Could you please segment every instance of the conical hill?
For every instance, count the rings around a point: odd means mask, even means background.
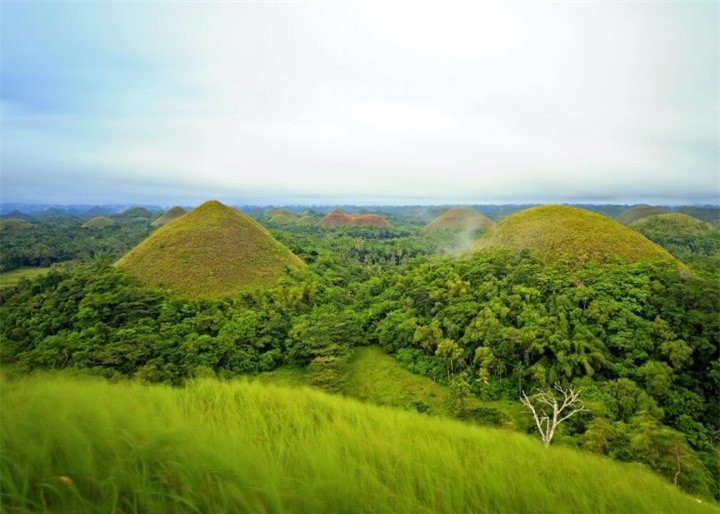
[[[617,216],[616,220],[624,225],[629,225],[636,221],[655,215],[669,212],[667,210],[657,207],[646,205],[641,205],[628,209]]]
[[[464,207],[458,207],[447,211],[437,217],[427,225],[426,230],[430,232],[435,231],[447,230],[462,231],[470,231],[485,230],[491,227],[495,223],[490,219],[472,208]]]
[[[350,226],[366,226],[389,227],[392,225],[383,217],[377,214],[349,214],[337,208],[325,216],[318,224],[325,227]]]
[[[531,249],[544,261],[550,263],[566,258],[577,263],[589,261],[630,263],[645,259],[660,259],[675,260],[668,252],[640,234],[601,214],[573,207],[556,205],[547,205],[524,210],[509,216],[493,227],[481,238],[476,242],[471,251],[478,251],[489,248]]]
[[[165,286],[187,296],[206,296],[215,297],[231,295],[246,287],[252,288],[267,286],[274,282],[286,268],[299,268],[305,264],[288,249],[273,238],[266,229],[246,215],[217,201],[208,201],[196,209],[174,220],[156,231],[117,262],[117,266],[146,285]]]
[[[187,212],[185,209],[179,206],[175,206],[167,211],[150,223],[151,226],[156,227],[160,227],[181,216]]]
[[[116,223],[109,218],[104,216],[99,216],[91,219],[82,224],[82,228],[103,228],[114,225]]]

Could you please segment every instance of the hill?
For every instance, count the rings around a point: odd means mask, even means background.
[[[33,224],[28,221],[24,219],[14,218],[0,220],[0,230],[11,229],[20,230],[33,228]]]
[[[438,216],[427,225],[426,230],[430,232],[444,230],[450,230],[468,232],[472,231],[485,230],[491,227],[494,223],[493,221],[472,208],[462,207],[451,209]]]
[[[647,217],[659,214],[667,213],[668,211],[663,208],[645,205],[634,207],[629,209],[617,216],[616,220],[624,225],[629,225],[637,221]]]
[[[210,201],[160,228],[118,261],[117,266],[129,275],[137,278],[144,284],[169,287],[179,293],[189,296],[209,296],[214,297],[231,295],[246,287],[252,288],[270,285],[288,268],[297,268],[304,265],[301,260],[271,236],[269,232],[248,216],[217,201]]]
[[[476,242],[470,251],[474,252],[489,248],[531,249],[535,251],[543,261],[551,263],[567,257],[577,263],[589,261],[606,262],[616,261],[630,263],[645,259],[662,259],[675,260],[669,253],[640,234],[603,215],[574,207],[555,205],[547,205],[524,210],[510,216],[493,227],[481,238]]]
[[[298,222],[298,218],[292,213],[288,211],[280,211],[282,212],[277,212],[270,217],[268,221],[275,224],[284,225],[289,225],[294,224]]]
[[[9,511],[94,512],[193,512],[394,513],[522,512],[545,513],[717,513],[716,507],[685,494],[642,468],[618,463],[562,447],[545,448],[535,438],[392,409],[375,407],[313,391],[264,386],[256,383],[200,381],[181,388],[39,376],[2,383],[2,448],[0,467],[3,506]]]
[[[154,227],[160,227],[181,216],[187,212],[185,209],[179,206],[175,206],[170,209],[151,222],[150,225]]]
[[[82,224],[82,228],[103,228],[114,225],[115,223],[114,221],[104,216],[99,216],[91,219]]]
[[[131,207],[127,209],[121,213],[117,215],[117,217],[126,218],[152,218],[152,212],[146,208],[138,206],[139,207]]]
[[[391,226],[387,220],[381,216],[376,214],[348,214],[341,210],[335,209],[320,220],[319,225],[326,227],[349,226],[366,226],[389,227]]]
[[[701,207],[693,206],[682,206],[676,209],[676,212],[686,214],[704,221],[718,224],[720,221],[720,207],[705,206]]]
[[[679,236],[703,234],[713,229],[710,224],[686,214],[678,213],[665,213],[650,216],[634,222],[630,226],[634,229],[640,231],[641,233],[658,231],[669,234],[675,234]]]

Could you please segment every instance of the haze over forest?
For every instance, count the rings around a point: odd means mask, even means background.
[[[718,4],[711,2],[617,3],[532,3],[476,5],[328,3],[63,3],[3,2],[1,24],[2,203],[136,203],[196,205],[209,197],[235,204],[419,204],[535,202],[649,203],[667,205],[718,203]]]

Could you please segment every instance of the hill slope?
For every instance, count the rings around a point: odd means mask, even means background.
[[[653,232],[658,231],[666,234],[687,235],[692,235],[703,234],[713,229],[710,224],[686,214],[678,213],[664,213],[646,217],[631,224],[631,228],[639,231],[644,234],[646,230]]]
[[[116,224],[114,221],[104,216],[99,216],[91,219],[82,224],[82,228],[102,228]]]
[[[24,219],[18,218],[9,218],[0,220],[0,230],[11,229],[15,229],[20,230],[33,228],[33,225],[28,221]]]
[[[275,281],[286,268],[297,268],[303,266],[302,261],[289,250],[274,239],[266,229],[244,214],[215,201],[210,201],[160,228],[118,261],[116,265],[145,284],[168,287],[184,295],[193,296],[222,296],[231,295],[246,287],[266,286]]]
[[[487,229],[494,225],[493,221],[477,211],[473,209],[465,207],[451,209],[440,215],[428,224],[426,228],[427,231],[449,230],[468,231],[475,231],[483,229]]]
[[[183,208],[179,206],[175,206],[170,209],[154,220],[150,224],[151,226],[158,227],[162,226],[179,217],[188,212]]]
[[[325,227],[348,226],[366,226],[389,227],[391,226],[387,220],[381,216],[376,214],[349,214],[337,208],[325,216],[318,224]]]
[[[574,262],[596,261],[601,262],[617,261],[629,263],[645,259],[674,259],[669,253],[640,234],[600,214],[569,206],[549,205],[523,210],[506,218],[492,228],[476,242],[471,251],[475,252],[487,248],[533,249],[545,262],[551,263],[567,257]]]
[[[95,512],[191,512],[398,513],[522,512],[545,513],[718,513],[714,507],[686,495],[645,470],[580,453],[570,448],[546,448],[533,438],[360,403],[312,391],[270,387],[252,383],[203,381],[181,388],[37,377],[2,384],[2,442],[0,474],[3,507],[10,511]]]
[[[646,205],[642,205],[627,210],[617,216],[616,220],[624,225],[629,225],[646,217],[669,212],[664,209],[657,207]]]

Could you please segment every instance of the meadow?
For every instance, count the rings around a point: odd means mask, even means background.
[[[134,512],[403,513],[522,512],[545,513],[718,513],[717,507],[685,494],[641,466],[624,464],[561,447],[547,449],[529,436],[470,426],[460,422],[370,405],[308,389],[291,389],[254,382],[199,380],[180,388],[127,381],[116,383],[57,374],[2,380],[2,451],[0,455],[1,497],[5,512]]]

